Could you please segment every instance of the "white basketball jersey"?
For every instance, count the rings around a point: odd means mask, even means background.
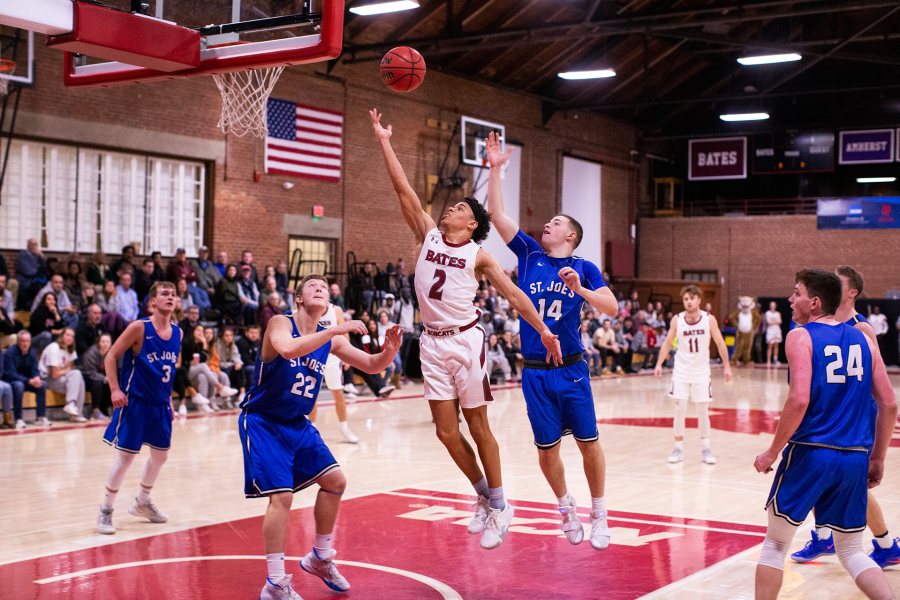
[[[326,329],[331,328],[337,325],[337,317],[334,303],[329,303],[328,309],[320,319],[319,324]]]
[[[423,322],[428,327],[434,329],[443,329],[462,326],[470,323],[478,317],[474,302],[478,284],[475,274],[476,255],[481,247],[470,240],[463,244],[459,245],[447,243],[439,229],[435,228],[426,234],[415,270],[415,288]]]
[[[678,346],[672,378],[684,381],[696,382],[711,377],[709,348],[711,336],[709,325],[709,314],[701,310],[699,319],[695,324],[688,323],[685,312],[679,312],[677,330]]]

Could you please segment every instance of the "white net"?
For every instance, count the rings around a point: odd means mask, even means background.
[[[224,133],[239,136],[250,134],[263,138],[267,136],[267,102],[273,88],[285,67],[280,67],[233,72],[212,75],[222,96],[222,110],[218,126]]]

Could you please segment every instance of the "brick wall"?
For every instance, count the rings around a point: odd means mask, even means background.
[[[723,281],[721,310],[732,310],[739,295],[788,297],[793,289],[795,273],[804,267],[833,269],[840,264],[850,264],[862,273],[865,279],[865,294],[870,297],[884,297],[886,291],[900,287],[900,262],[895,259],[895,249],[900,247],[900,230],[867,231],[863,230],[816,230],[816,216],[773,216],[765,217],[644,218],[639,222],[638,267],[639,277],[649,279],[680,279],[682,270],[717,270]]]
[[[339,184],[271,175],[254,182],[254,171],[263,172],[263,143],[255,138],[226,138],[215,128],[220,109],[220,97],[210,77],[104,88],[66,89],[61,83],[61,53],[45,48],[42,39],[37,40],[36,86],[22,91],[21,110],[35,118],[23,122],[39,122],[41,116],[66,116],[73,123],[65,140],[43,132],[38,137],[52,141],[79,141],[79,132],[94,141],[105,123],[129,127],[134,139],[149,135],[162,140],[173,137],[166,154],[195,159],[178,141],[178,135],[223,143],[222,156],[210,162],[213,199],[208,211],[207,242],[214,250],[225,248],[234,259],[244,247],[253,249],[258,263],[269,264],[286,254],[289,231],[284,228],[284,215],[309,215],[312,204],[323,204],[326,216],[343,219],[338,251],[339,267],[346,252],[353,249],[359,257],[383,263],[402,257],[409,263],[415,259],[415,244],[403,219],[371,130],[367,109],[377,107],[385,113],[383,122],[393,124],[395,149],[419,197],[426,201],[426,177],[437,173],[449,144],[451,166],[458,162],[458,143],[448,144],[450,132],[427,127],[429,118],[455,124],[462,113],[506,124],[509,139],[524,145],[520,223],[525,230],[538,229],[555,213],[559,206],[561,157],[565,152],[594,156],[619,164],[603,170],[603,239],[629,239],[629,173],[623,166],[636,142],[633,128],[595,115],[556,114],[544,125],[539,99],[431,71],[422,87],[412,94],[394,94],[380,83],[377,62],[338,66],[326,76],[322,65],[289,68],[277,85],[272,96],[345,112],[344,175]],[[119,137],[99,144],[113,148],[132,147]],[[16,135],[37,137],[37,128],[17,128]],[[289,192],[281,187],[288,178],[296,185]],[[4,249],[4,254],[12,258],[15,249]],[[433,215],[441,209],[442,203],[433,206]]]

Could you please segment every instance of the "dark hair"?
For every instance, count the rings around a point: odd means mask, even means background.
[[[837,267],[836,271],[837,275],[845,277],[848,279],[848,285],[850,289],[855,289],[858,293],[858,295],[862,295],[864,286],[864,281],[862,275],[857,270],[850,266],[842,265]]]
[[[694,295],[702,299],[703,294],[701,289],[697,286],[693,284],[685,286],[681,289],[680,296],[684,296],[686,294]]]
[[[822,312],[826,315],[833,315],[839,307],[841,299],[841,283],[839,277],[834,273],[820,269],[805,269],[796,273],[796,282],[804,284],[810,298],[818,297],[822,304]]]
[[[47,304],[47,298],[48,296],[52,296],[56,302],[57,308],[58,306],[58,299],[57,294],[51,291],[47,291],[41,299],[40,306],[46,306]]]
[[[565,214],[560,214],[559,216],[566,218],[569,222],[572,229],[576,234],[575,242],[573,246],[573,249],[579,246],[583,238],[583,228],[581,224],[575,219],[569,215]]]
[[[155,264],[155,262],[153,258],[151,257],[146,257],[142,262],[143,265],[150,264]]]
[[[122,247],[122,252],[121,252],[123,255],[127,253],[126,252],[130,250],[133,253],[135,253],[135,248],[134,246],[129,244]]]
[[[476,243],[480,243],[486,239],[491,227],[491,215],[479,201],[473,197],[465,197],[464,200],[470,208],[478,225],[472,234],[472,240]]]

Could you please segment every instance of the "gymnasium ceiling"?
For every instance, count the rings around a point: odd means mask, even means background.
[[[545,121],[560,111],[593,111],[636,125],[646,140],[677,139],[684,136],[824,126],[828,128],[900,125],[900,3],[896,0],[750,0],[742,3],[735,0],[419,0],[420,9],[368,18],[347,13],[342,62],[378,61],[385,51],[397,45],[412,45],[425,56],[429,68],[533,95],[543,102]],[[804,56],[800,62],[752,67],[738,65],[738,56],[796,52]],[[611,67],[618,75],[611,79],[566,81],[557,77],[558,71]],[[717,116],[723,112],[753,112],[767,110],[773,118],[763,123],[722,123]],[[348,8],[372,1],[348,0]]]

